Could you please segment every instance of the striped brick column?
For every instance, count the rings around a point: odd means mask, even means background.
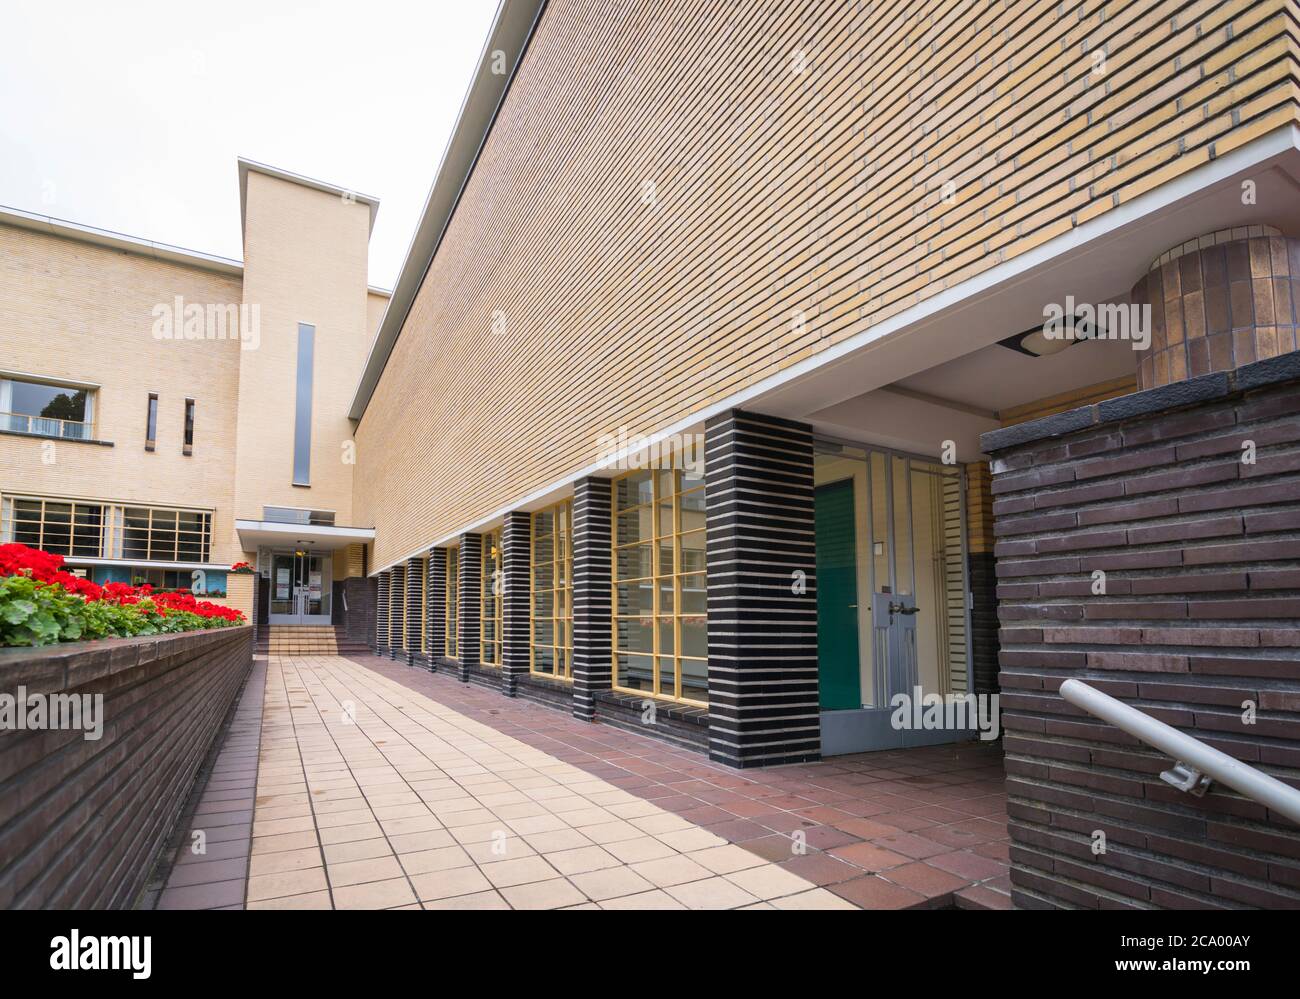
[[[389,578],[389,594],[391,621],[389,638],[390,642],[389,656],[395,660],[403,658],[406,644],[404,628],[405,612],[405,581],[403,566],[396,566],[386,571]]]
[[[423,559],[413,558],[407,562],[405,567],[406,647],[406,663],[412,666],[423,662],[424,654],[421,649],[424,624],[424,610],[423,593],[425,573]]]
[[[389,647],[389,580],[387,572],[378,574],[377,581],[376,620],[374,650],[377,655],[387,655]]]
[[[812,428],[789,420],[733,410],[711,419],[706,426],[706,474],[710,743],[710,758],[733,766],[746,767],[815,760],[820,757],[813,450]]]
[[[425,621],[428,637],[428,667],[435,672],[439,663],[445,659],[446,623],[447,549],[435,548],[430,550],[427,562],[428,580],[427,601]]]
[[[573,548],[573,713],[576,718],[591,721],[595,716],[595,696],[598,691],[609,690],[612,681],[611,584],[611,485],[609,480],[590,477],[575,482],[573,506],[572,542]]]
[[[516,696],[519,679],[527,675],[530,667],[530,609],[531,515],[525,512],[511,512],[506,515],[502,534],[502,622],[503,636],[502,659],[502,692],[511,697]]]
[[[471,668],[480,664],[481,597],[480,588],[482,541],[482,535],[471,533],[461,534],[458,562],[458,577],[457,582],[459,608],[457,626],[457,649],[461,680],[468,682]]]

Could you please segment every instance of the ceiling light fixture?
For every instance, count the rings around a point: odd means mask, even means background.
[[[1097,327],[1088,321],[1070,313],[1061,320],[1062,329],[1059,334],[1050,337],[1045,333],[1046,322],[999,341],[1001,346],[1032,357],[1042,357],[1058,354],[1077,343],[1098,338]]]

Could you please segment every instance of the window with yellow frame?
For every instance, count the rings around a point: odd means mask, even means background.
[[[447,658],[458,659],[457,643],[459,602],[458,597],[458,579],[459,549],[450,547],[447,552],[446,594],[445,601],[445,630],[444,651]]]
[[[530,563],[532,575],[530,615],[530,671],[534,674],[566,681],[572,681],[572,501],[565,501],[532,514]]]
[[[677,468],[632,471],[613,480],[612,567],[614,688],[701,705],[707,704],[707,646],[706,523],[703,469]]]
[[[421,607],[424,613],[424,618],[420,623],[420,651],[426,654],[429,650],[429,624],[430,612],[428,598],[429,557],[420,558],[421,586]]]
[[[502,604],[503,579],[502,572],[502,531],[498,528],[485,533],[482,538],[480,585],[480,662],[486,666],[501,666],[503,609]]]

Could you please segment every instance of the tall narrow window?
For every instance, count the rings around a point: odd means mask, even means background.
[[[300,322],[298,329],[293,485],[310,486],[310,469],[314,344],[315,326]]]
[[[194,433],[195,415],[195,402],[191,399],[187,399],[185,403],[183,452],[186,456],[192,454]]]
[[[154,452],[156,445],[157,420],[158,408],[158,394],[151,393],[148,397],[147,420],[145,450]]]
[[[446,626],[444,647],[445,655],[449,658],[458,658],[457,646],[458,614],[459,601],[458,596],[458,574],[459,552],[457,547],[448,548],[447,558],[446,599]]]
[[[480,614],[480,662],[486,666],[501,666],[503,610],[502,603],[503,578],[502,573],[502,530],[498,528],[484,534],[482,542],[480,588],[481,609]]]
[[[699,704],[707,704],[707,598],[705,553],[706,529],[704,478],[701,470],[687,467],[677,454],[670,469],[630,472],[614,480],[613,544],[614,688]]]
[[[572,501],[567,500],[532,515],[531,563],[533,576],[531,599],[531,672],[567,681],[572,679],[572,540],[571,535]]]

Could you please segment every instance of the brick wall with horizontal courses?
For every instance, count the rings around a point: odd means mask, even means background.
[[[16,696],[20,686],[30,695],[103,695],[103,734],[99,740],[85,740],[83,730],[0,730],[0,908],[130,908],[141,893],[183,807],[200,766],[252,665],[252,627],[240,627],[183,634],[71,644],[40,649],[0,649],[0,693]]]
[[[1049,0],[948,4],[811,2],[701,3],[696,0],[549,0],[355,437],[360,457],[383,455],[355,478],[354,522],[376,525],[375,565],[383,567],[599,460],[602,433],[659,431],[1007,261],[1034,251],[1261,136],[1300,122],[1295,0],[1068,2]],[[1107,55],[1104,86],[1085,64],[1099,49]],[[467,396],[458,386],[490,381],[502,390]],[[493,333],[491,316],[507,316],[507,335]],[[583,399],[582,406],[556,406],[556,398]]]
[[[1217,783],[1199,800],[1160,781],[1170,759],[1061,699],[1060,682],[1073,676],[1295,787],[1300,782],[1300,353],[1116,399],[986,435],[983,446],[992,456],[1000,634],[1000,670],[1010,816],[1013,899],[1025,907],[1300,907],[1300,827]],[[1106,852],[1093,855],[1095,832],[1105,833]],[[1255,448],[1255,462],[1242,461],[1249,441]],[[1254,705],[1254,724],[1245,723],[1247,705]]]

